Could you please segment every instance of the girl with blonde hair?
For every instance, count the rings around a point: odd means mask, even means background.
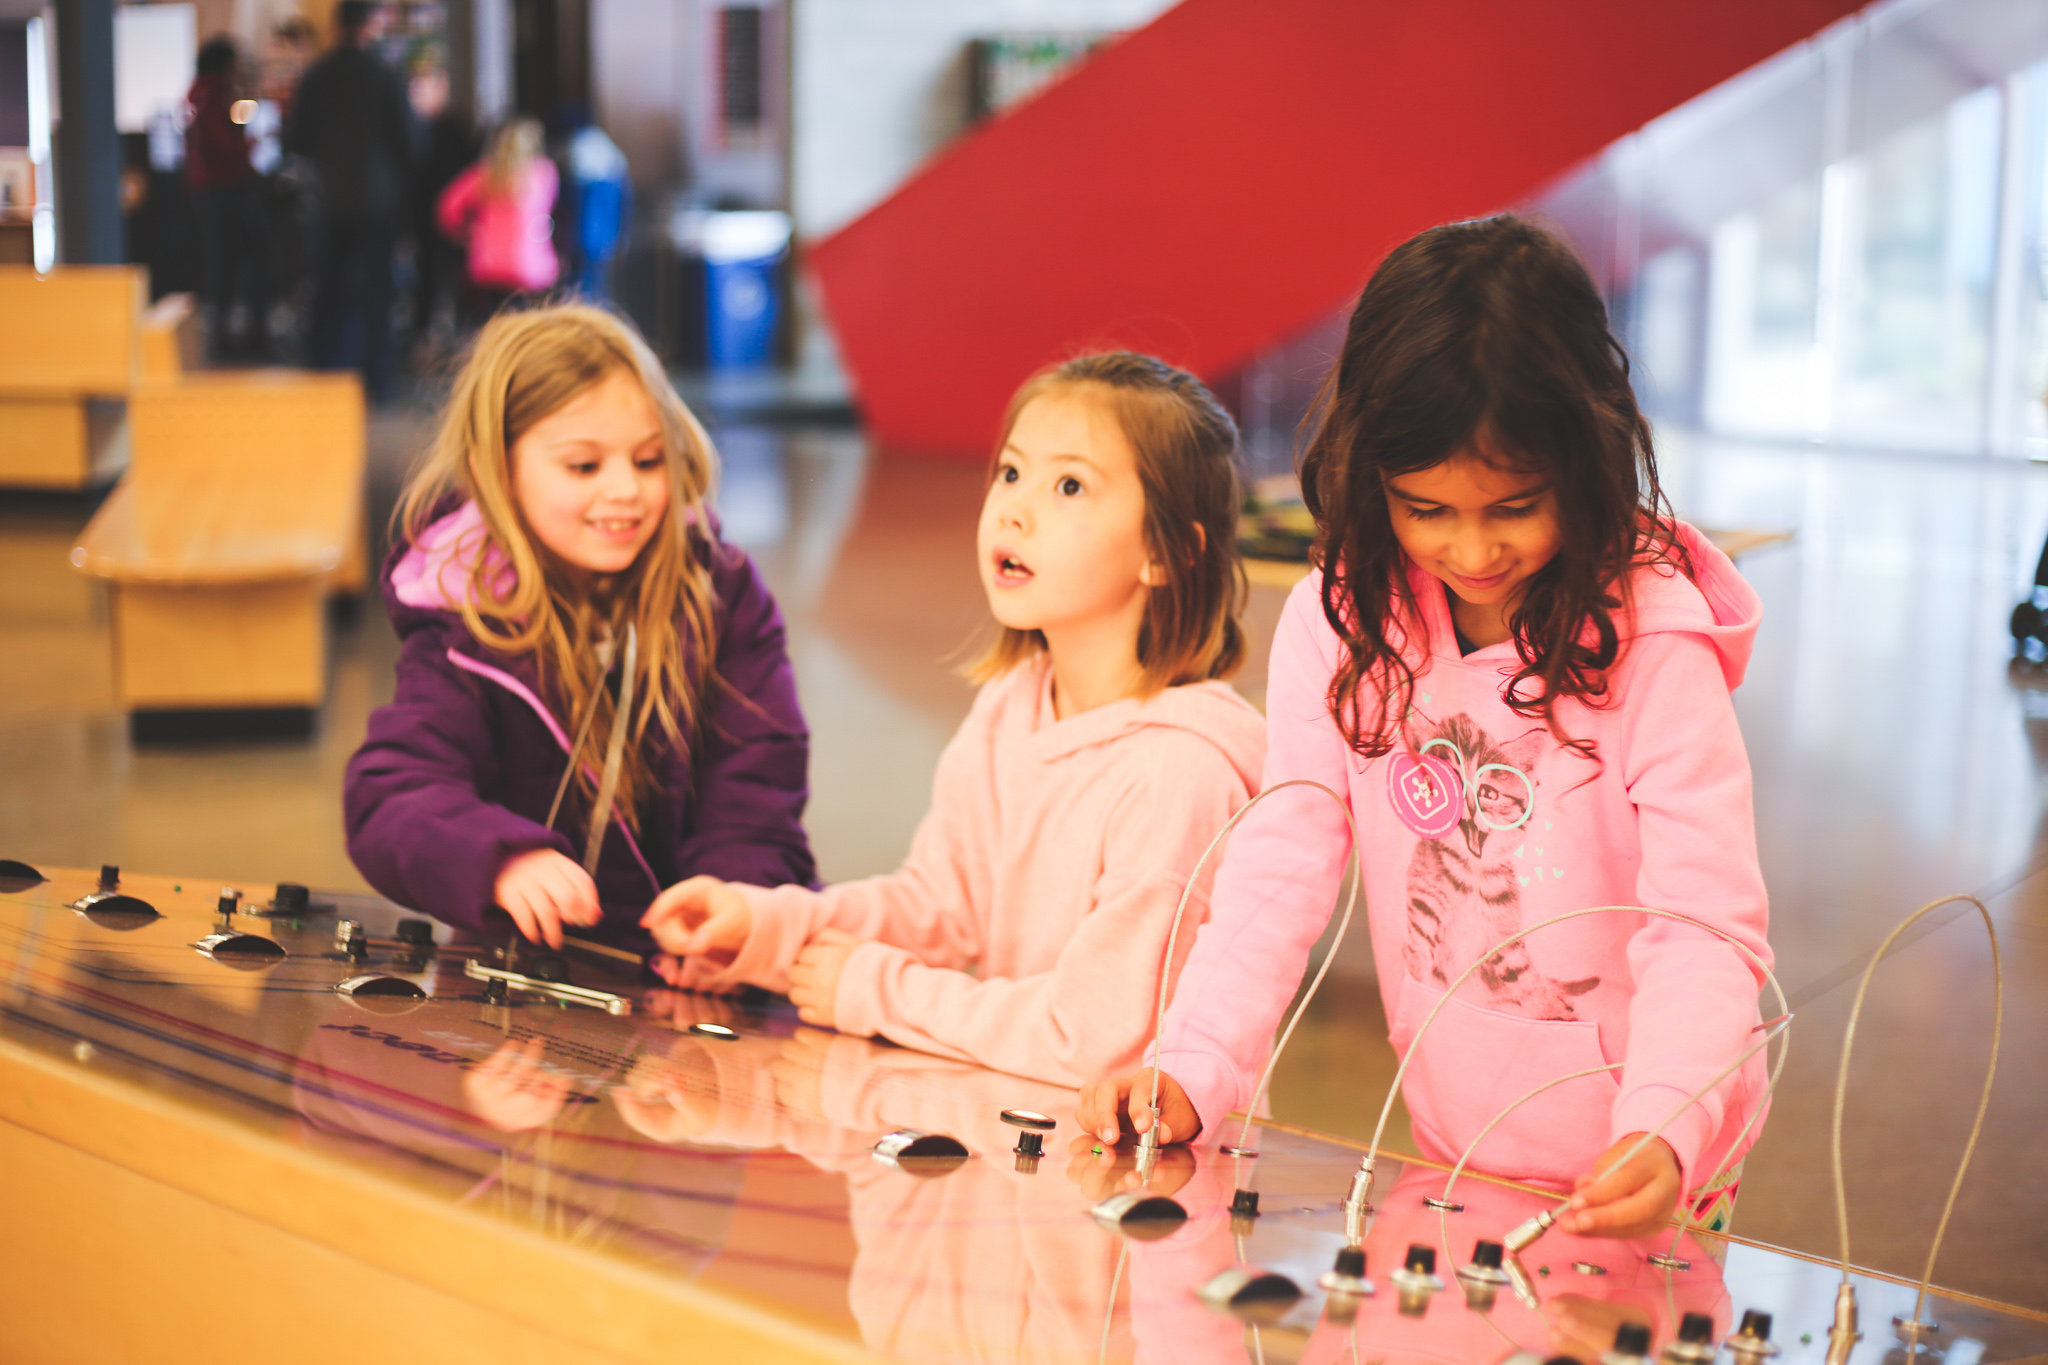
[[[455,926],[477,929],[493,905],[507,912],[527,938],[559,947],[564,924],[625,947],[648,946],[636,920],[666,886],[697,875],[762,886],[813,881],[813,861],[802,826],[808,750],[778,607],[746,553],[722,541],[707,504],[718,466],[710,441],[633,329],[602,309],[568,304],[503,315],[487,323],[455,384],[436,442],[402,496],[383,580],[387,607],[402,641],[394,700],[371,715],[367,737],[348,765],[345,800],[350,857],[379,892]]]
[[[517,118],[500,127],[492,137],[484,157],[450,182],[436,202],[436,219],[443,233],[468,248],[469,305],[474,315],[485,318],[515,296],[547,293],[557,284],[561,268],[552,241],[552,215],[559,188],[559,174],[553,162],[543,154],[541,125],[531,118]]]

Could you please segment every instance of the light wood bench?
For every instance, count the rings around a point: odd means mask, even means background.
[[[112,477],[126,456],[126,445],[120,402],[142,374],[142,320],[147,292],[147,271],[135,266],[70,266],[41,276],[28,266],[0,266],[0,425],[0,485],[39,488],[84,488]]]
[[[71,555],[75,568],[110,585],[117,696],[132,712],[316,708],[325,695],[325,599],[332,591],[360,589],[367,574],[363,503],[365,416],[360,385],[353,375],[256,371],[192,375],[137,385],[129,399],[132,452],[129,472],[85,529]]]

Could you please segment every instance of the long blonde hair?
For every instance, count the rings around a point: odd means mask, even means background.
[[[483,178],[485,189],[494,196],[504,197],[516,194],[531,162],[541,153],[543,136],[541,125],[530,117],[513,118],[493,134],[485,159]]]
[[[715,682],[714,594],[709,564],[713,545],[702,509],[717,478],[717,455],[702,426],[674,391],[655,356],[629,325],[607,311],[578,303],[500,314],[483,327],[455,383],[436,438],[393,514],[395,526],[415,544],[452,493],[474,500],[483,520],[483,542],[470,553],[469,582],[457,609],[475,640],[495,652],[533,655],[572,725],[595,700],[589,753],[603,753],[618,717],[599,660],[601,646],[633,625],[638,637],[632,708],[616,803],[622,817],[634,823],[651,795],[646,747],[651,727],[679,750],[687,751],[702,720],[701,701]],[[658,411],[671,496],[661,523],[632,566],[589,594],[533,535],[512,491],[511,450],[521,435],[592,387],[620,372],[637,379]],[[588,800],[595,800],[597,777],[590,765],[579,761],[576,781]]]

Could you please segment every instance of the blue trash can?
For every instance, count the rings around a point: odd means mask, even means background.
[[[777,271],[790,245],[790,223],[787,214],[774,211],[705,212],[694,225],[705,270],[706,354],[711,369],[750,369],[771,363],[780,307]]]

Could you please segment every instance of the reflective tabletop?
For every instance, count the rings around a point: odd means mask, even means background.
[[[1495,1240],[1556,1198],[1467,1173],[1446,1193],[1447,1173],[1415,1159],[1383,1158],[1365,1252],[1371,1295],[1331,1293],[1319,1284],[1343,1241],[1340,1203],[1359,1149],[1272,1121],[1251,1128],[1251,1155],[1171,1148],[1141,1181],[1132,1154],[1076,1141],[1072,1091],[800,1025],[784,1002],[691,996],[659,989],[629,960],[572,946],[556,965],[497,943],[463,943],[379,899],[313,892],[304,908],[249,887],[223,922],[218,883],[44,869],[42,882],[0,878],[0,1066],[8,1121],[122,1161],[103,1132],[63,1125],[65,1084],[133,1105],[132,1135],[184,1115],[252,1151],[283,1150],[296,1163],[263,1175],[288,1202],[294,1182],[353,1181],[320,1234],[346,1254],[401,1267],[414,1219],[456,1229],[434,1276],[462,1293],[465,1247],[489,1262],[505,1248],[539,1247],[557,1258],[550,1273],[647,1289],[654,1315],[730,1312],[809,1358],[1022,1361],[1502,1360],[1517,1351],[1597,1360],[1625,1322],[1645,1323],[1661,1348],[1687,1313],[1710,1314],[1718,1344],[1747,1309],[1770,1312],[1779,1362],[1821,1362],[1839,1273],[1825,1263],[1735,1239],[1586,1240],[1553,1229],[1495,1286],[1469,1275],[1476,1242]],[[2048,1320],[1993,1304],[1935,1295],[1933,1351],[1954,1365],[2048,1354]],[[1913,1314],[1913,1288],[1859,1273],[1863,1331],[1858,1364],[1908,1359],[1890,1323]],[[1169,1198],[1186,1217],[1115,1221],[1103,1201],[1128,1192]],[[493,983],[502,974],[570,989],[575,998]]]

